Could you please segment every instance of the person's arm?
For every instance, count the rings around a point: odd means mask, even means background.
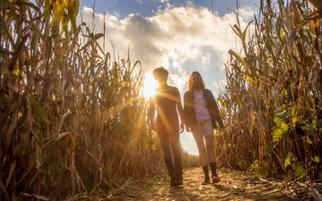
[[[208,89],[211,99],[211,100],[214,105],[216,120],[220,127],[220,128],[224,128],[224,125],[221,117],[220,112],[218,108],[218,106],[214,97],[211,91],[209,90]]]
[[[184,95],[183,106],[183,111],[185,119],[184,118],[185,122],[184,121],[186,129],[189,133],[191,130],[191,128],[190,128],[188,120],[189,118],[190,113],[188,113],[188,109],[189,111],[188,106],[189,108],[188,101],[188,94],[187,91]]]
[[[176,107],[180,117],[180,129],[183,130],[179,132],[183,132],[184,126],[184,113],[181,100],[180,94],[178,89],[176,89]]]

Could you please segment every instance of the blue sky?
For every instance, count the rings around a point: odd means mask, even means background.
[[[126,58],[129,46],[131,50],[131,60],[140,60],[143,64],[143,70],[148,75],[154,67],[163,66],[169,70],[170,74],[170,83],[178,87],[182,97],[187,87],[187,80],[192,71],[199,71],[204,79],[206,86],[217,96],[219,92],[225,85],[224,63],[228,61],[228,52],[230,48],[240,52],[240,44],[237,39],[230,26],[236,22],[236,0],[230,0],[121,0],[96,0],[94,8],[95,13],[93,18],[93,0],[81,0],[81,6],[80,11],[83,21],[94,30],[98,32],[103,32],[103,28],[104,20],[107,26],[106,33],[107,37],[106,40],[100,42],[106,44],[107,51],[112,51],[111,44],[112,42],[116,48],[116,54],[122,58]],[[258,6],[258,0],[239,0],[240,9],[238,11],[242,27],[246,27],[247,23],[252,19]],[[184,150],[192,154],[198,154],[196,146],[191,133],[185,133],[181,135],[181,142]]]
[[[157,10],[163,10],[167,8],[167,1],[174,7],[185,6],[191,5],[197,7],[204,7],[214,11],[218,12],[219,15],[223,15],[228,12],[230,12],[236,9],[236,0],[168,0],[170,1],[164,0],[105,0],[95,0],[95,11],[103,13],[105,12],[118,13],[122,18],[132,13],[138,13],[144,16],[153,16]],[[239,6],[247,6],[256,7],[258,4],[258,0],[239,0]],[[81,0],[81,7],[85,6],[89,7],[93,7],[94,3],[94,0]]]

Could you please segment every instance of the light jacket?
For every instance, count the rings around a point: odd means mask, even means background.
[[[216,129],[219,127],[223,128],[224,127],[222,119],[221,119],[219,110],[214,97],[212,93],[209,89],[204,89],[203,92],[205,100],[206,100],[207,108],[211,117],[211,119],[213,123],[214,128]],[[194,99],[194,91],[192,90],[188,90],[184,95],[184,109],[185,121],[186,127],[190,128],[196,125],[196,117]]]

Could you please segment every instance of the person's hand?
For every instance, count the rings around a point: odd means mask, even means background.
[[[184,124],[182,122],[180,125],[179,131],[181,134],[184,130]]]
[[[191,131],[190,127],[186,127],[186,131],[188,132],[192,132]]]

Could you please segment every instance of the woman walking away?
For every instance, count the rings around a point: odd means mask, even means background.
[[[198,148],[200,162],[203,170],[204,176],[204,180],[203,185],[210,183],[210,180],[208,170],[208,166],[209,164],[212,174],[212,182],[216,183],[220,181],[220,179],[217,174],[213,142],[214,138],[214,129],[219,127],[223,129],[223,124],[216,102],[212,93],[209,89],[205,89],[204,83],[201,76],[199,72],[193,72],[189,79],[189,89],[184,95],[184,110],[187,130],[192,132]]]

